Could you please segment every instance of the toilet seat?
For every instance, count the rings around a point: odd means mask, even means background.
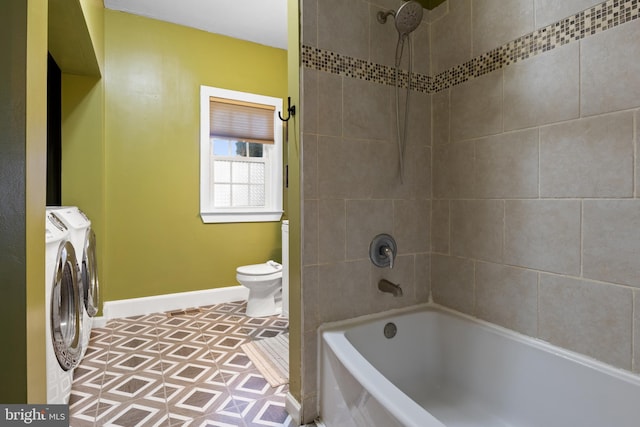
[[[249,281],[267,281],[279,278],[282,276],[282,265],[273,261],[268,261],[268,262],[260,264],[241,266],[236,269],[238,279]]]

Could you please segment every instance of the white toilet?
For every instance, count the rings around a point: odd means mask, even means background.
[[[276,300],[282,289],[282,281],[283,269],[282,265],[274,261],[267,261],[266,263],[243,266],[236,268],[236,278],[239,283],[249,289],[249,293],[246,311],[246,315],[250,317],[257,317],[272,316],[281,313],[281,307],[282,301],[279,305]]]

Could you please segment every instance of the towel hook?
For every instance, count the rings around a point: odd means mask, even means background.
[[[288,106],[287,110],[288,112],[288,116],[286,119],[282,117],[281,113],[279,111],[278,113],[279,119],[285,122],[286,122],[293,116],[295,116],[296,108],[295,106],[291,106],[291,97],[288,97]]]

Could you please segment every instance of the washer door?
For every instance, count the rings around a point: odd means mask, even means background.
[[[99,289],[96,252],[96,243],[95,234],[92,229],[89,229],[86,236],[82,266],[83,300],[84,306],[89,316],[93,317],[97,314],[99,307]]]
[[[79,364],[82,351],[81,315],[82,311],[81,300],[79,269],[74,249],[70,241],[60,244],[55,270],[51,299],[51,332],[54,351],[58,361],[63,370],[69,370],[74,368]]]

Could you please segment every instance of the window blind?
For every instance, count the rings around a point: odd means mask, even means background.
[[[272,106],[232,100],[223,98],[214,97],[210,97],[210,136],[219,138],[230,139],[236,139],[242,141],[266,144],[274,144],[274,116],[275,108]]]

